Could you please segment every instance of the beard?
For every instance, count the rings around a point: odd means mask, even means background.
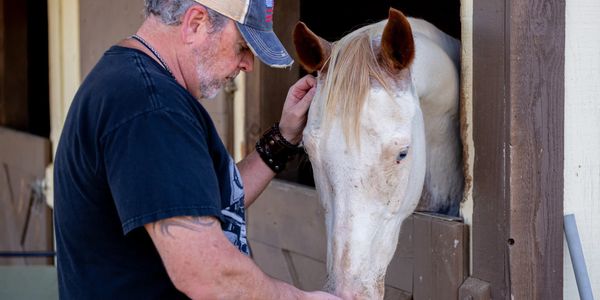
[[[217,72],[223,67],[215,59],[217,50],[211,46],[200,49],[194,49],[195,55],[198,60],[196,66],[196,73],[199,81],[198,94],[202,99],[214,99],[229,80],[236,75],[232,75],[225,78],[217,78]],[[207,43],[209,46],[211,43]]]
[[[217,79],[211,78],[209,74],[208,74],[202,70],[198,69],[198,76],[200,80],[199,83],[199,93],[202,99],[214,99],[218,94],[222,88],[227,82],[227,79]]]

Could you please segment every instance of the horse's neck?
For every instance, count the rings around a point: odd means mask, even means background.
[[[461,147],[458,125],[459,63],[460,43],[425,21],[417,19],[409,19],[413,32],[415,43],[415,59],[411,68],[411,72],[420,102],[424,120],[427,144],[427,164],[426,179],[420,209],[425,210],[442,211],[457,214],[457,204],[462,193]]]
[[[445,84],[458,84],[458,77],[457,77],[460,61],[460,42],[441,31],[430,23],[420,19],[409,18],[415,43],[415,59],[411,68],[418,95],[422,100],[429,100],[429,98],[439,99],[442,95],[446,87]]]

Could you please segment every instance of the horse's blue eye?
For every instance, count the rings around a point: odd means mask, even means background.
[[[408,151],[409,151],[408,147],[406,148],[401,150],[401,151],[398,155],[396,161],[398,162],[404,159],[408,155]]]

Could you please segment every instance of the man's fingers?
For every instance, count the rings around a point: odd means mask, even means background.
[[[313,87],[307,92],[298,104],[299,105],[306,108],[306,110],[307,110],[311,103],[311,102],[315,95],[316,91],[316,87]]]
[[[311,75],[306,75],[306,76],[302,78],[292,87],[294,95],[297,99],[301,99],[304,93],[317,86],[316,85],[316,79]]]

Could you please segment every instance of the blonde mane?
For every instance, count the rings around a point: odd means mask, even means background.
[[[322,90],[325,113],[323,121],[327,132],[329,131],[332,121],[336,119],[336,115],[341,114],[341,123],[347,146],[353,143],[360,149],[360,120],[362,109],[367,99],[371,86],[371,78],[373,78],[390,94],[389,74],[379,63],[372,42],[377,35],[381,33],[379,24],[374,24],[355,31],[333,44]]]

